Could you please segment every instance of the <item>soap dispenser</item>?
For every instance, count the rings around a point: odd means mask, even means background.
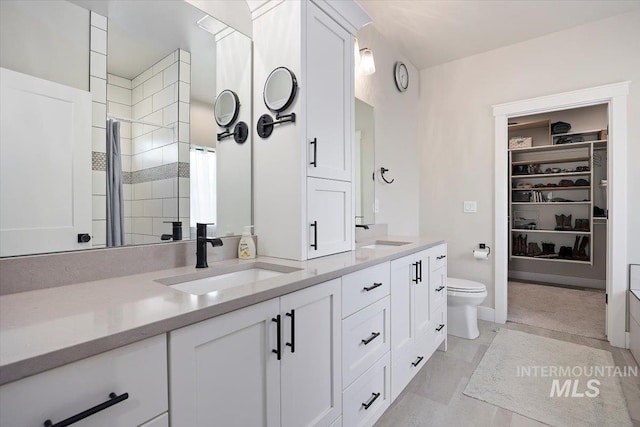
[[[251,234],[251,230],[253,226],[245,226],[243,233],[239,242],[238,249],[238,259],[254,259],[256,256],[256,249],[254,241]]]

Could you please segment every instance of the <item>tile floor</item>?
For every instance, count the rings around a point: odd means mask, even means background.
[[[611,351],[617,366],[636,366],[630,351],[611,347],[606,341],[510,322],[502,326],[491,322],[479,321],[480,335],[476,340],[466,340],[451,336],[448,339],[448,348],[447,352],[437,351],[377,423],[375,427],[474,426],[508,427],[539,426],[545,425],[521,415],[463,395],[467,382],[495,336],[497,328],[507,328]],[[630,378],[620,378],[623,390],[634,427],[640,427],[640,377]]]

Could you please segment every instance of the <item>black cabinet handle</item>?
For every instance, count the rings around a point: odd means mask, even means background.
[[[444,327],[445,325],[444,324],[440,324],[439,327],[438,327],[435,329],[437,333],[438,332],[441,331]]]
[[[418,260],[419,272],[419,281],[422,282],[422,260],[420,260],[419,262]]]
[[[425,357],[419,356],[416,361],[411,363],[414,367],[418,366],[424,358]]]
[[[379,336],[380,336],[381,333],[377,332],[374,332],[366,339],[361,340],[361,343],[365,345],[369,344],[372,341]]]
[[[42,424],[46,427],[63,427],[68,426],[106,409],[128,399],[130,394],[124,393],[118,396],[117,394],[113,392],[109,394],[109,400],[77,414],[60,422],[54,424],[49,418]]]
[[[443,290],[444,289],[446,288],[443,286],[441,286],[436,289],[434,290],[437,292],[439,292]]]
[[[363,290],[367,292],[368,292],[374,289],[383,285],[383,283],[374,283],[372,286],[368,287],[364,287]]]
[[[277,331],[277,341],[276,348],[271,351],[277,355],[277,360],[281,360],[281,353],[282,355],[281,346],[281,317],[279,314],[274,318],[272,318],[272,321],[276,323]]]
[[[293,308],[290,312],[286,313],[286,316],[291,318],[291,341],[290,343],[286,343],[286,347],[287,346],[291,348],[291,353],[295,353],[295,311]]]
[[[309,245],[311,246],[310,247],[314,248],[314,250],[318,250],[318,240],[317,225],[317,221],[315,221],[309,225],[311,226],[309,227],[313,227],[314,231],[314,243]]]
[[[412,264],[415,268],[415,277],[412,281],[417,284],[419,281],[418,266],[418,262]]]
[[[310,143],[312,146],[313,144],[313,161],[310,162],[310,165],[317,167],[317,138],[314,138]]]
[[[438,260],[446,258],[446,255],[440,255],[442,256],[437,256],[436,259]]]
[[[372,393],[372,397],[367,401],[368,402],[362,403],[362,407],[366,410],[370,407],[381,394],[382,393]]]

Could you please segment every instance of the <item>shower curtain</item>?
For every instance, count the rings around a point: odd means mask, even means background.
[[[113,120],[107,120],[107,127],[106,156],[107,157],[106,174],[106,196],[107,247],[120,246],[124,245],[124,226],[123,203],[122,168],[120,144],[120,123]]]

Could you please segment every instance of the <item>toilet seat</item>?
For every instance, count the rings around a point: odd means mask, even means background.
[[[483,284],[478,282],[462,279],[449,277],[447,280],[447,287],[449,291],[453,291],[459,293],[481,293],[486,292],[486,286]]]

